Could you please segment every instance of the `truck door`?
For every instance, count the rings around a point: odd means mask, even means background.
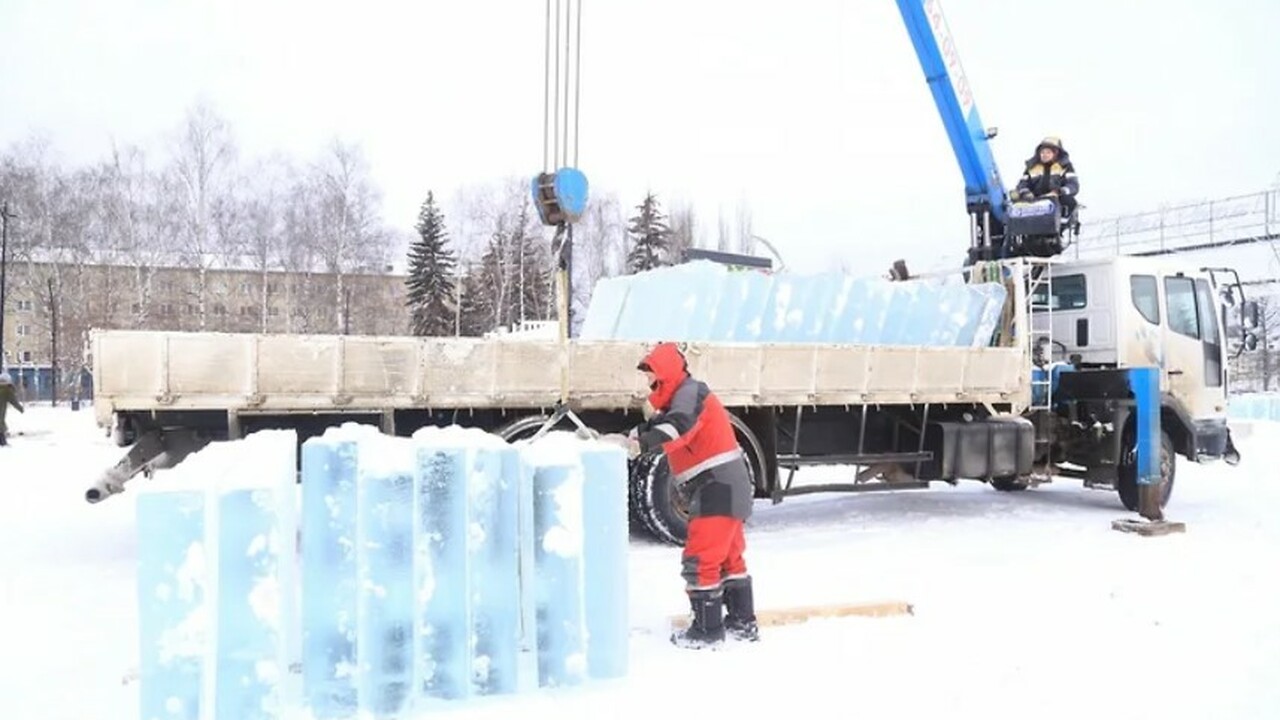
[[[1220,328],[1211,289],[1206,280],[1177,275],[1165,277],[1163,281],[1167,322],[1164,334],[1164,365],[1168,378],[1168,391],[1188,413],[1192,422],[1221,418],[1225,410],[1225,389]]]

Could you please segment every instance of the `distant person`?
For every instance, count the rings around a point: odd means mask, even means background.
[[[1010,194],[1013,201],[1028,202],[1047,197],[1056,197],[1064,215],[1069,216],[1076,206],[1076,197],[1079,191],[1078,179],[1068,153],[1063,147],[1059,137],[1046,137],[1036,147],[1035,155],[1027,160],[1025,170],[1015,189]]]
[[[674,343],[660,343],[636,366],[647,376],[651,393],[647,398],[655,413],[633,430],[629,439],[631,455],[658,450],[664,451],[676,487],[688,504],[690,521],[682,556],[682,573],[693,614],[691,626],[671,636],[671,642],[682,647],[703,647],[723,641],[726,631],[738,639],[757,640],[758,636],[751,579],[743,555],[745,549],[744,522],[751,514],[754,493],[744,454],[738,443],[727,412],[705,383],[690,377],[686,359]]]
[[[23,405],[17,399],[16,389],[9,374],[5,372],[0,372],[0,446],[7,446],[7,426],[5,420],[8,406],[11,405],[21,413],[25,412]]]

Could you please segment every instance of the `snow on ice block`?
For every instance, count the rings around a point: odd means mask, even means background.
[[[302,593],[303,692],[308,706],[317,720],[347,717],[357,709],[355,674],[357,656],[356,627],[357,590],[356,561],[357,496],[356,492],[359,439],[376,434],[378,430],[372,426],[347,423],[305,441],[302,447],[302,584],[311,591]]]
[[[600,319],[583,326],[582,339],[805,343],[812,342],[929,346],[988,345],[999,321],[1007,290],[999,283],[967,284],[961,274],[901,282],[829,272],[809,275],[781,273],[771,275],[755,271],[733,271],[710,261],[699,260],[672,267],[662,267],[626,277],[625,294],[618,291],[623,282],[616,278],[600,281],[586,313]]]
[[[283,684],[292,655],[287,628],[293,621],[293,550],[297,528],[293,505],[293,467],[296,436],[292,430],[266,430],[235,441],[212,443],[147,485],[138,496],[141,717],[146,718],[281,718],[287,689]]]

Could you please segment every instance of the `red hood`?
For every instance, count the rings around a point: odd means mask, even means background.
[[[676,345],[672,343],[660,343],[647,354],[638,366],[640,370],[651,369],[658,379],[651,387],[652,392],[649,397],[650,404],[657,410],[665,410],[669,404],[672,396],[679,385],[688,376],[686,360]]]

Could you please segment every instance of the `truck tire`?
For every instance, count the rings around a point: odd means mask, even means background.
[[[1170,437],[1163,429],[1160,434],[1160,468],[1161,474],[1159,504],[1162,509],[1167,505],[1172,493],[1176,471],[1176,452]],[[1119,475],[1117,485],[1118,494],[1122,503],[1127,510],[1133,512],[1139,512],[1139,490],[1137,480],[1136,465],[1125,463],[1118,468]],[[1126,453],[1132,446],[1131,424],[1126,430]]]
[[[632,521],[661,541],[676,545],[683,545],[688,529],[688,519],[687,509],[674,490],[665,454],[659,451],[642,455],[632,463],[630,478],[629,499],[629,508]]]
[[[1000,477],[992,478],[990,483],[992,487],[998,491],[1005,492],[1013,492],[1022,491],[1028,489],[1029,485],[1026,481],[1016,476],[1008,476],[1006,477]]]
[[[769,498],[771,489],[768,484],[768,475],[765,454],[762,443],[748,425],[736,414],[730,413],[730,423],[733,428],[739,445],[745,453],[748,461],[748,471],[751,477],[755,498]]]
[[[511,443],[532,437],[550,417],[546,415],[530,415],[512,421],[494,430],[494,434]],[[641,509],[637,507],[635,490],[631,489],[628,493],[628,509],[629,531],[634,534],[653,533],[651,529],[641,521],[642,514]],[[632,462],[630,466],[630,475],[634,477],[636,463]]]
[[[546,415],[527,415],[507,423],[493,430],[492,433],[510,444],[533,436],[550,417]]]

